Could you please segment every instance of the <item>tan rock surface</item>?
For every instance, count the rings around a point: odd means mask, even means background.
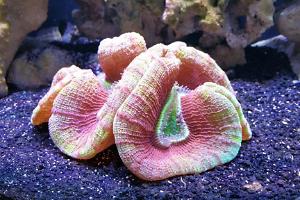
[[[279,12],[276,16],[276,25],[280,33],[285,36],[291,41],[298,42],[300,43],[300,0],[295,0],[297,1],[294,1],[285,8]]]
[[[192,39],[194,44],[203,50],[211,54],[218,63],[223,68],[237,64],[241,64],[245,62],[244,51],[244,47],[253,42],[269,27],[273,24],[273,15],[274,9],[272,0],[241,0],[237,1],[233,0],[191,0],[187,1],[181,0],[130,0],[126,1],[116,0],[77,0],[81,8],[74,11],[73,16],[75,22],[80,32],[86,36],[92,38],[105,38],[119,35],[124,32],[133,31],[137,32],[144,36],[146,41],[149,46],[159,42],[168,43],[178,40]]]
[[[293,46],[293,50],[291,53],[287,54],[289,56],[290,62],[292,69],[298,77],[299,80],[300,78],[300,0],[293,0],[287,2],[280,11],[277,12],[275,16],[275,23],[278,30],[282,35],[284,35]]]
[[[72,56],[67,51],[51,45],[45,48],[41,47],[31,51],[27,51],[19,56],[12,62],[6,81],[14,85],[19,89],[25,90],[26,89],[34,89],[38,88],[42,86],[46,86],[50,84],[54,76],[59,69],[70,66],[72,63]]]
[[[36,30],[47,17],[48,4],[48,0],[28,0],[24,1],[20,0],[0,0],[0,64],[0,97],[6,96],[7,92],[7,87],[5,78],[7,70],[19,46],[28,33],[34,30]]]

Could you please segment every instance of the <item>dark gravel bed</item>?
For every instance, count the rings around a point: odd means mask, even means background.
[[[300,196],[300,84],[294,81],[296,77],[288,70],[277,70],[270,72],[260,69],[269,76],[250,76],[255,72],[250,70],[241,73],[241,69],[246,66],[241,66],[231,74],[233,86],[242,105],[253,132],[253,138],[248,142],[244,142],[237,157],[230,163],[200,174],[177,177],[162,181],[149,183],[140,180],[130,173],[123,164],[119,157],[115,145],[88,161],[77,161],[62,154],[54,145],[49,137],[47,125],[35,127],[30,124],[30,116],[39,99],[44,95],[47,90],[13,92],[7,97],[0,100],[0,199],[113,199],[239,199],[295,199]],[[276,60],[277,54],[270,56],[262,54],[267,62],[260,58],[255,62],[248,62],[247,68],[259,65],[256,71],[265,66],[285,64],[285,62]]]

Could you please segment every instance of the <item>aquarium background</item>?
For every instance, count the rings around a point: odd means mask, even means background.
[[[28,75],[20,77],[21,82],[9,82],[9,92],[7,96],[0,99],[0,199],[173,199],[295,199],[300,198],[300,86],[297,75],[292,71],[288,54],[278,48],[271,48],[267,46],[256,46],[248,45],[245,49],[246,63],[230,67],[225,70],[230,80],[252,130],[253,138],[249,141],[243,143],[237,157],[231,162],[200,174],[175,177],[161,181],[153,182],[142,181],[136,177],[127,169],[118,155],[116,146],[114,145],[90,160],[80,161],[71,158],[63,154],[55,146],[49,136],[48,125],[33,126],[30,122],[30,117],[39,100],[45,95],[49,88],[45,86],[32,89],[18,87],[18,83],[23,84],[23,79],[31,86],[35,86],[38,81],[27,81],[32,76]],[[48,18],[38,30],[29,34],[28,39],[21,46],[16,54],[16,58],[26,52],[31,52],[27,55],[35,56],[40,55],[41,50],[35,50],[51,46],[51,54],[66,58],[64,64],[75,64],[82,68],[91,68],[95,74],[99,73],[96,54],[100,39],[89,39],[79,34],[73,41],[69,42],[68,32],[74,33],[71,11],[79,7],[75,1],[69,0],[65,1],[49,0]],[[272,26],[257,40],[266,40],[279,34],[277,28]],[[65,32],[64,42],[53,40],[53,27],[57,27],[61,31]],[[40,36],[43,40],[42,45],[31,42],[30,38],[36,38]],[[284,5],[285,1],[279,0],[274,3],[278,11]],[[62,61],[53,61],[53,66]],[[52,41],[47,41],[48,35]]]

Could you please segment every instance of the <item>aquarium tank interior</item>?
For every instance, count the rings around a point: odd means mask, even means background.
[[[300,199],[300,0],[103,0],[0,0],[0,199],[16,200],[49,199],[57,200],[62,199],[183,199]]]

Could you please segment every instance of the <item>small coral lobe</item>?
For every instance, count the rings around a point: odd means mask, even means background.
[[[82,70],[76,66],[72,65],[73,66],[63,68],[58,71],[53,78],[50,89],[49,90],[45,96],[40,100],[37,106],[33,111],[31,118],[31,123],[34,125],[39,125],[48,121],[51,115],[51,111],[53,104],[54,101],[56,97],[63,88],[71,82],[73,77],[79,76],[82,74],[89,73],[89,70]]]
[[[125,69],[135,57],[146,50],[146,44],[143,37],[139,34],[134,32],[125,33],[117,37],[111,38],[107,38],[101,41],[98,50],[98,56],[99,62],[106,76],[106,80],[110,82],[117,81],[121,79],[121,75]]]
[[[181,61],[180,72],[177,78],[178,83],[190,89],[194,89],[200,85],[206,82],[214,82],[225,87],[233,93],[234,93],[229,80],[225,73],[209,55],[203,52],[192,47],[187,47],[184,42],[175,42],[168,45],[168,49],[170,49],[176,56]]]
[[[61,151],[70,156],[79,159],[88,159],[95,156],[99,152],[111,145],[113,143],[113,139],[109,138],[106,134],[100,132],[97,122],[97,111],[102,107],[106,100],[108,95],[106,90],[100,84],[98,80],[94,74],[91,72],[74,78],[72,82],[62,89],[54,101],[52,110],[52,114],[49,120],[49,132],[52,139]]]

